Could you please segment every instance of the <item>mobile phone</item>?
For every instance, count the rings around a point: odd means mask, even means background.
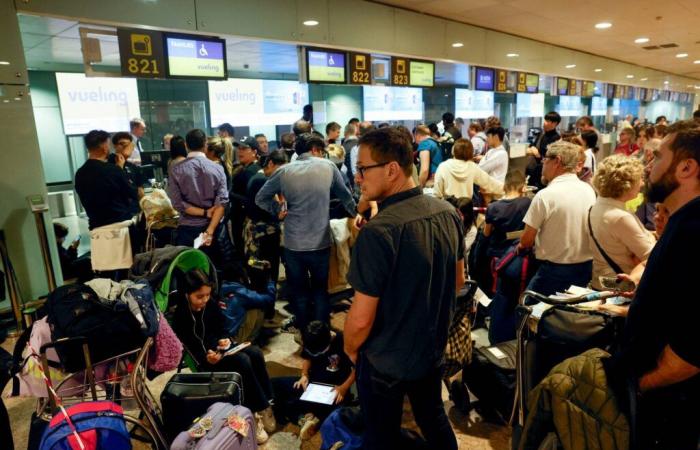
[[[636,290],[636,284],[629,280],[623,279],[619,279],[615,277],[608,277],[600,276],[599,279],[600,284],[606,289],[623,292],[628,292]]]

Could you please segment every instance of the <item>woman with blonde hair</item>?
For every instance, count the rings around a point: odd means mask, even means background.
[[[646,260],[655,244],[654,236],[641,223],[637,217],[625,210],[625,202],[636,198],[642,185],[642,178],[644,167],[638,159],[620,155],[611,155],[598,163],[593,181],[593,185],[599,196],[589,212],[588,229],[590,236],[590,247],[593,254],[593,269],[592,286],[596,289],[603,289],[598,277],[614,277],[620,273],[630,273],[637,265]]]

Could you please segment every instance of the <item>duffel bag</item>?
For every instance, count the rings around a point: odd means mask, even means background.
[[[178,434],[171,446],[171,450],[257,450],[256,431],[256,425],[254,417],[251,411],[243,406],[217,402],[210,406],[205,413],[194,421],[188,429]]]
[[[91,401],[76,404],[65,409],[72,424],[69,424],[63,412],[59,412],[51,420],[42,437],[40,450],[73,450],[82,446],[86,450],[108,449],[113,450],[127,450],[132,448],[129,434],[127,430],[121,406],[109,401]]]
[[[49,296],[47,302],[48,322],[51,329],[51,337],[54,342],[62,338],[82,337],[86,338],[92,362],[96,363],[143,346],[145,338],[141,332],[139,324],[129,310],[116,310],[102,303],[93,289],[88,286],[80,284],[73,284],[57,288]],[[81,344],[56,345],[57,353],[66,372],[75,372],[84,369],[85,365]]]
[[[508,423],[514,402],[516,383],[517,340],[504,342],[490,347],[478,347],[474,349],[471,364],[464,369],[462,373],[463,381],[471,392],[478,397],[480,409],[487,413],[494,413],[504,422]]]
[[[241,404],[243,400],[242,380],[239,374],[234,372],[203,372],[201,373],[181,373],[173,375],[166,385],[161,395],[161,402],[163,413],[164,428],[168,439],[173,439],[183,430],[188,429],[193,420],[205,413],[210,406],[218,402],[229,403],[235,405]]]

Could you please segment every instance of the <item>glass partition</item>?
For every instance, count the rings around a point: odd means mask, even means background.
[[[205,101],[141,101],[140,106],[143,118],[148,126],[145,134],[142,139],[142,146],[144,150],[159,150],[163,148],[162,137],[169,133],[184,136],[195,127],[207,131],[208,125]]]

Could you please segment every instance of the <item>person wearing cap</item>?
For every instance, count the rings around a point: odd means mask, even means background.
[[[238,142],[233,144],[237,149],[239,164],[240,162],[242,169],[232,178],[232,187],[230,192],[231,204],[230,214],[235,250],[239,256],[243,256],[244,241],[243,237],[244,223],[246,215],[245,206],[248,183],[253,176],[261,170],[258,160],[260,149],[258,141],[254,136],[245,136]]]
[[[356,207],[352,195],[345,185],[340,170],[330,161],[323,158],[324,150],[323,139],[311,133],[299,135],[295,143],[295,152],[299,155],[296,161],[280,167],[268,180],[255,197],[255,202],[260,208],[284,219],[284,231],[286,274],[291,291],[297,327],[303,330],[312,319],[330,323],[330,306],[327,291],[331,241],[329,210],[331,194],[338,198],[350,216],[354,218]],[[274,197],[281,194],[284,202],[278,202]]]

